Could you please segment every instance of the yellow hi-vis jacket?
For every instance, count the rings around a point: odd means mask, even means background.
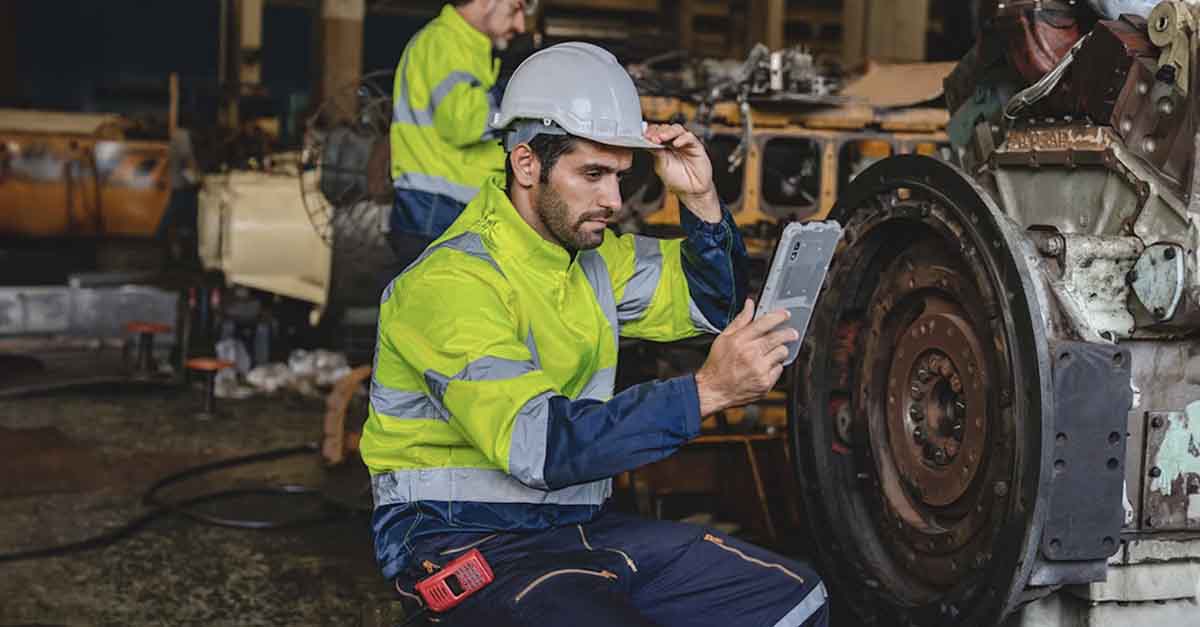
[[[666,240],[607,232],[600,247],[574,254],[540,237],[519,215],[496,179],[490,180],[453,225],[383,292],[369,412],[360,449],[372,476],[376,549],[386,577],[402,569],[412,538],[438,532],[535,529],[590,520],[611,492],[611,476],[665,457],[699,433],[699,403],[693,375],[635,386],[613,397],[619,335],[668,342],[725,327],[745,291],[745,248],[727,211],[716,225],[702,222],[686,210],[680,213],[687,238]]]
[[[396,188],[444,195],[466,205],[472,199],[486,178],[503,171],[505,152],[487,124],[499,104],[490,91],[498,79],[499,61],[492,58],[490,40],[465,21],[451,5],[446,5],[439,15],[414,36],[406,47],[396,71],[393,95],[394,109],[390,131],[392,179]]]

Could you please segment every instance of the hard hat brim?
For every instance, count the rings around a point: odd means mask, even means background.
[[[575,135],[598,143],[611,146],[630,148],[651,149],[661,149],[665,146],[650,141],[642,137],[614,136],[598,137],[580,134]]]

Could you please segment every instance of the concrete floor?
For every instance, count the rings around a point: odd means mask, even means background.
[[[375,567],[365,513],[320,524],[284,531],[255,531],[219,528],[172,516],[158,519],[134,535],[107,547],[66,556],[0,564],[0,624],[83,625],[279,625],[359,625],[364,613],[395,613],[392,594]],[[192,414],[201,400],[198,390],[144,390],[78,392],[0,402],[0,553],[73,541],[113,528],[148,510],[139,502],[148,485],[163,475],[200,462],[318,440],[324,402],[291,398],[223,402],[227,417],[201,422]],[[334,472],[322,468],[316,456],[308,455],[228,471],[166,493],[173,497],[239,485],[288,482],[324,487],[345,500],[361,500],[366,474],[358,461]],[[315,510],[313,501],[302,498],[284,503],[257,498],[215,505],[213,510],[237,516],[267,516]]]

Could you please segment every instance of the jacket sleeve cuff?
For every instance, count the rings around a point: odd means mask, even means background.
[[[699,218],[683,205],[680,209],[680,224],[689,240],[708,243],[710,245],[723,243],[729,237],[732,230],[736,228],[732,215],[723,202],[721,208],[722,217],[721,221],[714,223],[707,222]]]
[[[694,373],[685,376],[679,377],[674,380],[680,388],[678,394],[682,404],[683,422],[683,432],[685,436],[685,441],[689,441],[700,435],[702,417],[700,413],[700,406],[697,386]]]

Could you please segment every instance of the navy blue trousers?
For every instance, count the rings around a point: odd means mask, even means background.
[[[592,522],[530,533],[446,534],[417,540],[409,567],[394,583],[402,595],[412,599],[413,583],[427,575],[423,564],[438,568],[471,548],[478,548],[492,567],[497,580],[439,618],[440,627],[677,627],[777,627],[827,626],[829,619],[825,587],[811,567],[703,527],[605,512]]]

